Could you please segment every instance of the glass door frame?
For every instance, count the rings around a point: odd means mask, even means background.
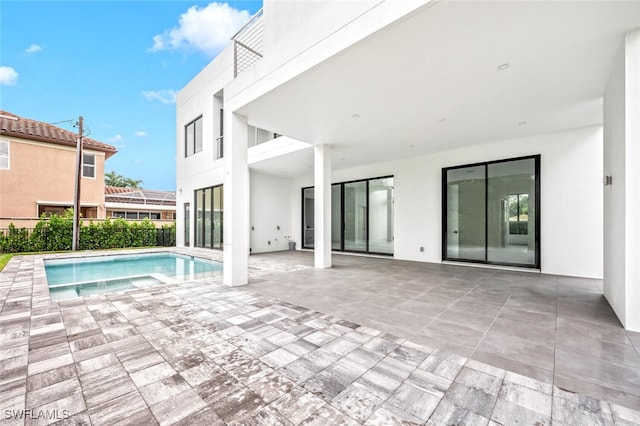
[[[223,205],[224,195],[224,185],[220,184],[194,190],[193,209],[192,209],[194,228],[194,242],[192,247],[206,248],[219,250],[223,250],[224,209]],[[206,197],[205,194],[208,189],[211,194],[211,199],[208,207],[211,209],[209,234],[210,240],[210,245],[206,244],[206,233],[207,223],[205,212],[207,207],[205,201]],[[220,213],[219,227],[215,227],[215,189],[220,187],[219,194],[220,198],[219,202],[220,208]],[[217,231],[220,235],[220,243],[218,248],[215,243],[215,235]],[[202,223],[198,226],[197,218],[200,212],[202,219]],[[203,243],[200,244],[198,240],[199,235]]]
[[[473,163],[443,168],[441,176],[441,193],[442,197],[441,204],[441,217],[442,221],[441,226],[441,255],[442,261],[448,261],[502,266],[510,266],[537,269],[541,268],[541,245],[540,230],[541,212],[540,207],[541,203],[540,196],[540,166],[541,154],[533,155],[490,161]],[[489,190],[488,169],[489,165],[528,159],[534,159],[534,191],[535,195],[534,242],[535,251],[534,258],[534,265],[526,264],[490,261],[488,259],[489,246],[488,213],[488,198]],[[484,183],[485,187],[484,196],[484,227],[485,253],[484,260],[477,260],[453,258],[448,258],[447,253],[447,204],[448,200],[447,195],[447,172],[451,170],[480,166],[484,167]]]
[[[369,182],[381,179],[394,178],[394,175],[386,175],[377,177],[353,180],[335,183],[331,184],[332,188],[339,185],[340,189],[341,206],[340,213],[340,232],[341,238],[340,245],[340,249],[332,249],[332,251],[349,253],[366,254],[394,257],[395,247],[392,253],[376,252],[370,251],[369,242],[370,228]],[[360,250],[345,250],[345,184],[365,182],[366,210],[365,214],[366,220],[366,248],[364,251]],[[305,200],[304,196],[305,190],[314,188],[314,186],[301,187],[301,221],[302,249],[315,249],[310,246],[305,246],[304,242],[305,222],[305,208],[304,204]],[[314,216],[314,224],[316,219]],[[395,203],[393,207],[395,208]]]

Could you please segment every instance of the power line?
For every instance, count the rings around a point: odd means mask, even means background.
[[[57,122],[51,123],[50,124],[54,125],[64,123],[73,123],[73,127],[76,127],[77,124],[77,120],[74,124],[74,121],[74,119],[68,119],[70,120],[65,120]]]
[[[72,123],[72,127],[76,128],[79,124],[77,120],[73,119],[69,119],[51,123],[44,123],[51,125],[56,125],[64,123]],[[4,128],[0,129],[9,132],[19,132],[28,130],[32,129],[35,125],[30,125],[25,127],[11,128],[10,129]],[[91,135],[91,128],[85,124],[83,132],[83,137]],[[19,120],[16,117],[15,120]],[[62,129],[65,130],[67,129]]]

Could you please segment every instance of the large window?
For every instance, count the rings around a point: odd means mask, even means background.
[[[194,209],[195,211],[195,238],[197,247],[215,248],[222,249],[223,240],[222,236],[223,222],[223,194],[222,185],[200,189],[195,191]]]
[[[7,140],[0,140],[0,169],[8,170],[9,168],[9,141]]]
[[[442,244],[443,260],[453,260],[540,268],[540,240],[539,236],[540,222],[539,211],[540,189],[540,155],[520,158],[452,167],[443,169],[443,229]]]
[[[215,159],[219,159],[223,158],[224,154],[224,110],[220,108],[219,113],[219,135],[216,139]]]
[[[338,251],[359,252],[377,254],[393,254],[394,229],[393,224],[393,176],[332,184],[331,197],[332,249]],[[314,213],[314,187],[302,188],[303,240],[303,248],[314,248],[314,241],[315,220]]]
[[[189,156],[202,151],[202,115],[193,121],[189,123],[185,126],[185,157]]]
[[[190,204],[185,202],[184,207],[184,243],[185,247],[190,246],[190,225],[191,219]]]
[[[83,153],[83,164],[82,169],[83,173],[82,176],[88,178],[95,178],[96,158],[95,154],[89,153]]]
[[[131,220],[141,220],[146,219],[157,220],[161,220],[161,212],[149,212],[127,211],[112,211],[112,218],[123,218]]]

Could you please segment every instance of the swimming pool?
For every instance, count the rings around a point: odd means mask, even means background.
[[[156,285],[180,282],[221,275],[222,269],[222,264],[218,262],[166,252],[153,253],[96,256],[60,259],[49,259],[44,262],[49,289],[52,299],[57,300]]]

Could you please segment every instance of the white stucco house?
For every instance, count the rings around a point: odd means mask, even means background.
[[[287,249],[292,240],[298,249],[313,249],[316,268],[330,267],[332,252],[352,252],[420,262],[453,262],[524,268],[543,273],[603,279],[605,296],[626,329],[640,331],[640,74],[640,2],[585,1],[581,2],[451,1],[417,0],[299,1],[264,0],[264,6],[217,57],[180,91],[177,97],[177,245],[224,249],[224,282],[229,285],[246,285],[249,253]]]

